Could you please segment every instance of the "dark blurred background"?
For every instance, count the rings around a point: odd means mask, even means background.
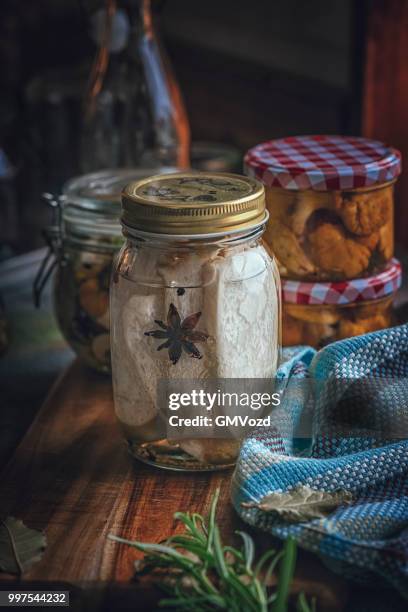
[[[408,3],[404,0],[310,0],[306,3],[295,0],[209,0],[202,2],[187,0],[158,0],[152,4],[159,15],[162,38],[181,87],[189,117],[193,141],[213,141],[233,145],[240,152],[265,139],[293,134],[316,133],[362,134],[385,140],[407,152],[407,113],[408,79],[406,61],[408,21]],[[97,46],[91,35],[91,16],[105,4],[102,0],[2,0],[0,27],[0,190],[0,237],[2,258],[42,245],[41,229],[47,221],[47,213],[40,197],[43,191],[58,192],[66,179],[80,172],[78,148],[82,99]],[[408,186],[404,175],[399,186],[397,238],[408,245],[408,218],[401,202]],[[122,0],[128,4],[139,0]]]

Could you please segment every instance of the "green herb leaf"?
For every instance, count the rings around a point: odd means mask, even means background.
[[[44,550],[46,546],[46,537],[42,532],[26,527],[22,521],[12,517],[7,517],[5,520],[0,522],[0,571],[20,575],[24,573],[32,564],[41,559]]]
[[[310,605],[309,604],[304,593],[303,592],[299,594],[297,604],[297,612],[316,612],[316,599],[312,598]]]
[[[271,493],[258,502],[246,502],[242,503],[242,507],[255,508],[268,512],[274,512],[279,515],[282,519],[292,522],[305,522],[314,519],[320,519],[325,518],[334,510],[341,505],[348,505],[352,500],[351,492],[342,490],[332,492],[318,491],[302,485],[284,493]]]
[[[246,570],[248,574],[252,574],[252,565],[254,557],[254,543],[252,538],[246,533],[241,531],[235,532],[242,537],[244,544],[244,557],[246,561]]]
[[[238,532],[243,541],[243,548],[239,550],[231,546],[224,546],[215,517],[219,490],[217,490],[212,500],[208,518],[204,519],[201,515],[179,512],[174,515],[185,527],[185,533],[171,536],[164,542],[159,544],[149,544],[136,541],[130,541],[113,535],[107,536],[112,540],[130,545],[146,553],[142,565],[138,561],[139,570],[160,570],[160,585],[168,596],[159,603],[161,607],[173,608],[181,611],[210,612],[215,609],[231,612],[268,612],[272,603],[274,612],[284,612],[287,608],[290,588],[296,560],[296,543],[292,538],[287,541],[282,551],[268,550],[254,567],[255,553],[254,543],[250,535],[244,532]],[[278,577],[276,591],[272,593],[269,587],[271,575],[278,570]],[[307,599],[303,595],[298,604],[301,612],[313,612],[308,608]]]
[[[279,568],[279,578],[277,588],[276,598],[272,608],[272,612],[286,612],[287,610],[291,581],[292,583],[296,562],[296,543],[294,539],[289,537],[285,542],[283,552],[282,561]]]

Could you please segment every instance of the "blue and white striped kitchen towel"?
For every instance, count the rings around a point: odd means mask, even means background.
[[[267,430],[256,430],[244,441],[233,477],[232,498],[235,508],[243,520],[281,538],[292,535],[301,546],[318,554],[344,575],[361,580],[373,580],[373,574],[396,587],[404,596],[408,596],[408,434],[408,324],[331,344],[317,353],[311,348],[301,347],[288,353],[278,375],[292,392],[285,395],[274,426]],[[328,492],[349,491],[351,503],[337,506],[327,517],[294,522],[272,510],[265,511],[255,506],[270,493],[286,493],[303,485],[314,490]],[[296,433],[303,413],[307,408],[312,417],[312,432],[309,440],[298,439]],[[298,383],[303,379],[309,381],[304,385]]]

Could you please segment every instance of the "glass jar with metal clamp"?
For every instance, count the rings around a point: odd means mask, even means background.
[[[73,178],[64,185],[61,197],[45,194],[46,199],[55,211],[53,224],[44,233],[49,249],[35,281],[34,296],[37,305],[45,284],[54,271],[54,303],[57,320],[65,339],[84,363],[99,371],[110,372],[109,301],[109,285],[113,258],[123,242],[120,221],[120,194],[123,187],[130,182],[159,172],[166,172],[166,168],[108,170]]]

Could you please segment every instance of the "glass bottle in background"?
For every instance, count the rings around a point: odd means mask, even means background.
[[[180,90],[158,37],[155,26],[151,0],[106,0],[105,10],[94,15],[94,35],[100,45],[92,69],[84,101],[83,123],[80,147],[80,164],[82,172],[89,172],[97,169],[157,164],[182,168],[188,167],[190,139],[189,125]]]

